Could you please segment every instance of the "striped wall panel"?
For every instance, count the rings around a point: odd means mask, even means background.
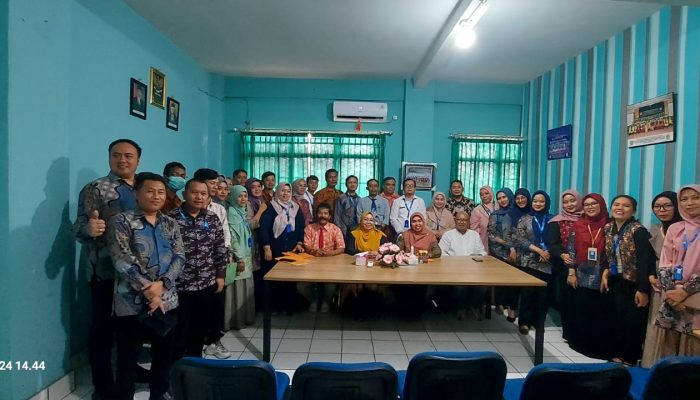
[[[676,189],[682,184],[700,181],[698,129],[700,125],[700,35],[700,7],[667,7],[527,83],[524,89],[523,136],[527,137],[523,184],[532,190],[543,188],[551,194],[553,211],[559,211],[561,192],[572,186],[583,193],[600,192],[609,202],[616,194],[627,193],[639,200],[638,217],[646,224],[654,222],[650,203],[655,194],[667,189]],[[626,105],[668,93],[677,92],[676,118],[677,142],[629,149],[626,140]],[[546,130],[573,123],[573,158],[566,160],[546,161]]]

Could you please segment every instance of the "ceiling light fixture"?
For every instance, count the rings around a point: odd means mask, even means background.
[[[455,45],[459,48],[466,49],[472,46],[475,42],[477,36],[475,30],[475,26],[486,12],[489,6],[486,0],[473,0],[463,15],[456,28]]]

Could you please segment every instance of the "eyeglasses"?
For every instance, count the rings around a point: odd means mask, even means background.
[[[594,202],[590,202],[592,203],[584,203],[583,206],[585,208],[592,208],[598,205],[600,203]]]
[[[660,210],[668,211],[673,210],[674,207],[673,204],[662,204],[658,205],[654,205],[653,207],[653,210],[659,211]]]

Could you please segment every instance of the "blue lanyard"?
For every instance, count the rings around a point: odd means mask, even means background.
[[[687,236],[684,232],[682,247],[682,254],[681,259],[679,263],[682,267],[688,249],[693,245],[696,240],[700,235],[700,229],[698,229],[695,233],[693,237],[690,241],[687,240]]]
[[[622,229],[618,232],[613,245],[613,252],[612,256],[616,262],[614,262],[616,265],[619,260],[617,260],[617,255],[619,247],[620,242],[624,233],[628,226],[628,222],[627,224],[626,222]]]
[[[357,197],[349,196],[348,194],[347,198],[348,197],[350,204],[355,210],[357,207],[358,198]]]
[[[439,230],[440,228],[440,217],[443,213],[444,211],[444,207],[441,211],[440,215],[439,217],[434,207],[433,208],[436,219],[436,223],[437,223],[436,229]]]
[[[537,219],[537,217],[533,215],[533,219],[537,225],[539,233],[540,245],[544,245],[544,237],[543,237],[545,229],[547,224],[546,225],[547,220],[546,215],[544,216],[541,225],[540,223]],[[547,250],[545,249],[543,248],[543,250]]]
[[[306,192],[305,193],[307,198],[311,206],[313,203],[313,196],[310,195],[308,191]]]
[[[410,208],[406,202],[405,196],[403,200],[403,201],[406,208],[407,208],[408,212],[408,217],[410,218],[412,206],[413,206],[415,199],[415,197],[413,198],[411,202],[411,204]]]
[[[485,205],[483,204],[481,205],[487,216],[490,217],[490,216],[492,212],[489,208],[485,207]]]

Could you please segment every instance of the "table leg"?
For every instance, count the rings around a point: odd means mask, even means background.
[[[534,365],[540,365],[543,361],[543,349],[545,329],[545,321],[547,312],[547,308],[540,307],[538,306],[537,320],[535,330],[536,328],[535,337],[535,348]],[[546,293],[547,287],[538,289],[540,294],[538,301],[543,301],[547,294]]]
[[[487,319],[491,319],[492,315],[492,309],[491,311],[492,305],[492,300],[494,292],[494,287],[490,287],[487,291],[486,300],[486,304],[484,316]]]
[[[263,298],[264,307],[263,326],[263,361],[270,362],[271,335],[271,320],[270,297],[270,287],[271,285],[269,281],[263,280],[264,284],[263,285],[264,289]]]

